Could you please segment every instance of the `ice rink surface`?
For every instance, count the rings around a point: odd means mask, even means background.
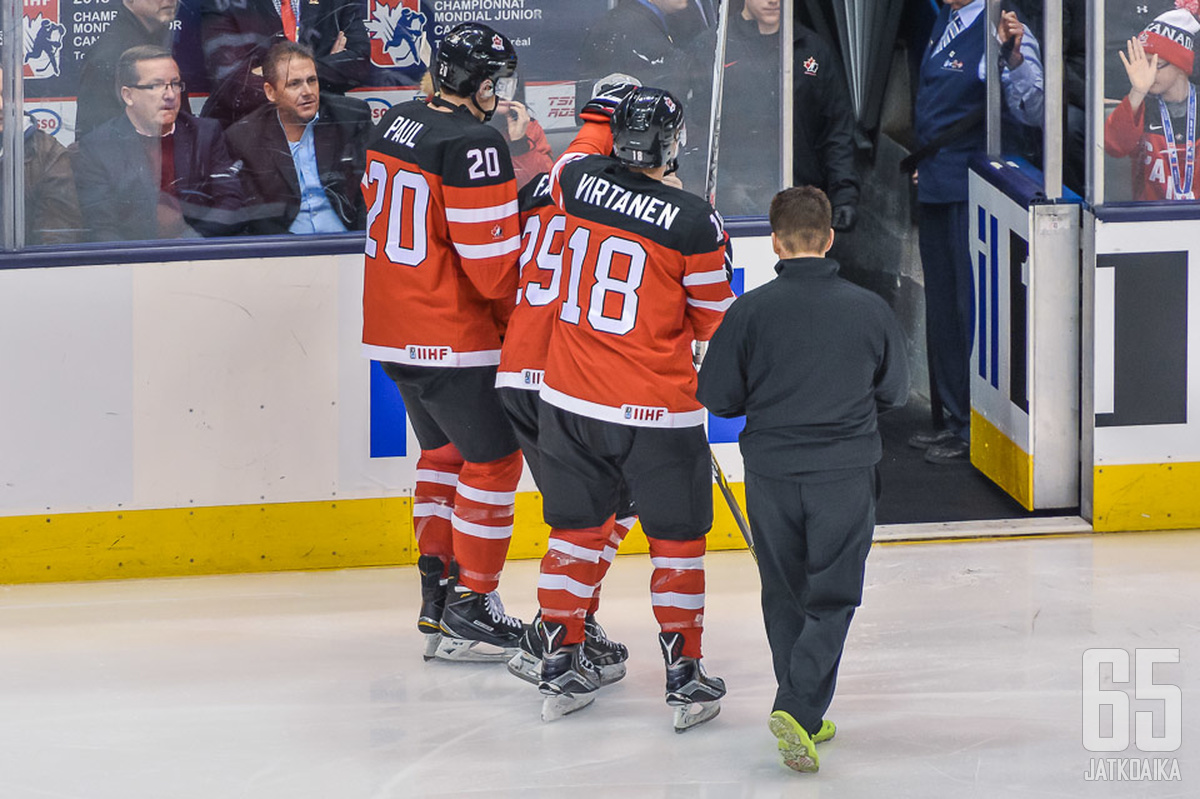
[[[709,554],[706,665],[730,685],[720,717],[683,735],[673,733],[648,597],[649,560],[644,555],[618,558],[604,587],[600,618],[611,636],[630,645],[629,675],[578,714],[547,725],[539,720],[540,695],[500,666],[423,662],[415,621],[419,589],[415,568],[0,587],[0,799],[54,798],[105,799],[383,799],[393,797],[763,797],[879,798],[884,797],[1198,797],[1200,781],[1200,532],[910,545],[875,546],[870,558],[864,604],[853,624],[830,717],[838,724],[838,736],[820,747],[820,774],[798,775],[778,765],[767,723],[774,691],[751,558],[746,552]],[[1183,689],[1183,747],[1174,753],[1089,754],[1083,747],[1082,653],[1090,647],[1180,649],[1180,664],[1157,666],[1153,679]],[[1091,757],[1177,757],[1181,782],[1088,782]],[[510,563],[501,587],[509,612],[529,618],[535,609],[536,561]],[[1163,703],[1135,701],[1132,710],[1153,710],[1161,728]]]

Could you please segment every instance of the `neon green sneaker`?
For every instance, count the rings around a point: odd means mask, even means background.
[[[784,766],[800,772],[813,773],[819,771],[819,760],[814,741],[797,721],[787,711],[777,710],[770,715],[769,728],[778,740],[778,748]]]
[[[818,744],[830,740],[836,736],[836,725],[831,721],[826,719],[822,721],[820,730],[816,734],[811,736],[813,744]]]

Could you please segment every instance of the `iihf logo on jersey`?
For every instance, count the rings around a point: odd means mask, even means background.
[[[428,15],[422,12],[420,0],[369,0],[368,17],[365,24],[370,36],[371,61],[374,65],[385,68],[409,68],[427,64],[429,59],[429,44],[427,36]]]
[[[811,76],[816,76],[819,69],[819,63],[813,56],[809,56],[803,63],[806,75]]]
[[[26,79],[38,79],[58,77],[61,73],[61,63],[60,54],[65,38],[65,27],[59,23],[60,13],[58,0],[25,0],[26,14],[23,20],[23,36],[25,53],[23,74]],[[37,16],[31,18],[27,15],[33,10],[37,10]]]

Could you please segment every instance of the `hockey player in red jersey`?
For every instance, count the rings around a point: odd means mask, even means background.
[[[725,234],[719,217],[705,201],[661,182],[674,167],[683,131],[683,108],[670,93],[641,86],[621,101],[612,114],[612,154],[593,124],[586,127],[552,171],[551,194],[566,216],[560,308],[551,337],[540,394],[539,435],[545,518],[560,545],[548,550],[542,561],[538,594],[541,611],[543,718],[548,720],[590,704],[602,680],[584,647],[587,606],[599,581],[601,556],[613,530],[622,482],[628,485],[649,543],[653,567],[651,596],[665,662],[667,703],[676,709],[675,727],[681,731],[717,715],[724,681],[707,676],[700,662],[703,621],[705,536],[712,524],[712,489],[703,409],[695,397],[696,375],[692,362],[692,341],[708,339],[734,298],[725,273]]]
[[[511,539],[515,494],[521,471],[521,454],[494,387],[502,335],[516,295],[520,238],[516,183],[506,145],[497,130],[485,124],[496,108],[497,83],[513,79],[517,58],[511,41],[485,25],[466,23],[453,28],[442,40],[432,66],[436,96],[395,106],[383,116],[368,152],[363,188],[368,210],[364,289],[364,349],[397,385],[420,445],[413,509],[422,584],[422,606],[417,627],[428,636],[426,654],[452,660],[506,660],[516,653],[523,624],[506,615],[495,591]]]
[[[538,437],[539,391],[554,320],[561,309],[560,290],[563,271],[562,256],[566,218],[551,199],[549,173],[534,176],[519,192],[523,244],[520,258],[521,272],[516,307],[508,324],[496,384],[531,473],[539,487],[542,483]],[[599,603],[599,586],[589,602],[585,623],[585,647],[587,656],[599,669],[602,685],[614,682],[625,676],[628,651],[624,645],[609,639],[595,618]],[[539,634],[540,616],[523,633],[520,652],[507,665],[512,674],[535,684],[539,682],[542,648]],[[612,532],[599,557],[600,578],[608,570],[622,541],[637,520],[625,486]],[[607,119],[602,101],[590,104],[584,113],[585,119],[597,113],[611,142]],[[551,537],[547,543],[550,550],[564,549],[567,542]]]

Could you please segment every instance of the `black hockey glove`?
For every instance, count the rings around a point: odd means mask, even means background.
[[[832,220],[831,224],[833,229],[838,232],[851,232],[857,223],[857,214],[856,207],[852,205],[843,205],[834,208],[832,214]]]

